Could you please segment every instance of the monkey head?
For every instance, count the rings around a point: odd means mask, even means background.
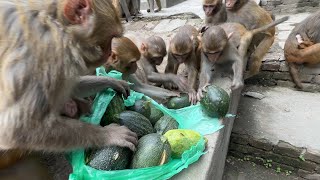
[[[192,55],[194,49],[193,46],[193,37],[189,37],[189,36],[182,33],[180,34],[176,34],[170,41],[169,50],[174,60],[179,64],[186,62]]]
[[[222,0],[203,0],[203,9],[205,13],[206,16],[212,16],[217,12],[219,11],[222,6]]]
[[[247,2],[249,1],[247,0],[225,0],[226,8],[226,9],[231,11],[235,11],[239,9]]]
[[[112,52],[108,59],[107,63],[105,65],[110,66],[114,69],[126,75],[135,73],[137,69],[137,61],[141,59],[140,58],[141,55],[137,46],[129,39],[125,37],[121,37],[117,38],[113,38],[112,43]]]
[[[111,42],[113,37],[117,37],[122,36],[123,28],[119,17],[115,15],[116,11],[111,1],[107,0],[61,0],[57,7],[61,9],[62,14],[58,14],[58,18],[72,35],[74,36],[76,40],[83,44],[87,44],[88,47],[96,48],[100,48],[102,56],[107,57],[111,54]],[[86,59],[87,65],[98,66],[104,63],[105,58],[102,57],[98,59]]]
[[[212,62],[216,62],[220,57],[228,42],[228,38],[229,39],[226,33],[221,27],[217,26],[213,26],[209,27],[206,27],[204,32],[202,32],[201,41],[200,39],[201,45],[201,49],[203,53],[208,59],[208,60]]]
[[[166,46],[164,41],[161,37],[157,36],[152,36],[148,38],[147,37],[146,42],[142,43],[141,46],[140,50],[143,57],[147,59],[151,64],[155,65],[159,65],[163,62],[163,58],[167,55]]]

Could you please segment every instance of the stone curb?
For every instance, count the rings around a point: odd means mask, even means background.
[[[265,139],[256,139],[253,137],[246,134],[232,133],[229,146],[229,155],[247,160],[262,165],[266,166],[267,168],[280,169],[297,173],[300,177],[308,179],[320,179],[320,154],[307,149],[303,147],[296,147],[284,141],[280,141],[276,144],[273,144],[269,141]]]

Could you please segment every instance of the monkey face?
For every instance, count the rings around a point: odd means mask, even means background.
[[[151,63],[157,65],[157,66],[161,64],[163,61],[163,56],[154,56],[156,57],[151,57],[150,60]]]
[[[214,5],[203,5],[203,9],[205,13],[206,16],[210,16],[214,14],[213,13],[216,8],[216,6]]]
[[[238,5],[240,1],[238,0],[226,0],[226,8],[229,10],[234,10],[237,5]]]
[[[186,59],[189,59],[190,55],[191,57],[192,51],[182,54],[180,54],[172,53],[172,55],[176,61],[180,64],[181,63],[183,63],[188,60]]]
[[[221,0],[205,0],[203,3],[203,9],[205,13],[206,16],[212,16],[217,12],[218,12],[221,6],[222,2]]]
[[[135,61],[130,62],[127,66],[126,65],[124,72],[125,70],[124,74],[132,74],[136,72],[137,68],[137,62]]]

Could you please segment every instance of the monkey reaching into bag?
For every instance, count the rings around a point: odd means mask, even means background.
[[[132,83],[131,88],[136,91],[143,93],[148,96],[158,101],[163,102],[167,101],[171,97],[175,96],[179,96],[179,93],[174,92],[158,87],[150,85],[139,78],[139,77],[144,76],[148,76],[143,72],[139,72],[136,71],[143,71],[142,69],[138,69],[137,66],[138,61],[141,61],[141,54],[138,48],[129,38],[125,37],[121,37],[119,38],[114,38],[112,41],[112,53],[105,65],[107,71],[113,70],[117,70],[123,74],[123,79],[127,80]],[[137,73],[141,74],[137,77]],[[146,79],[145,77],[142,79]],[[162,57],[161,60],[162,62]]]
[[[137,142],[137,136],[126,127],[115,125],[103,127],[93,125],[60,115],[61,108],[68,98],[75,97],[87,97],[106,88],[112,88],[126,96],[129,96],[129,87],[126,82],[104,77],[84,76],[99,66],[103,64],[111,52],[111,41],[113,37],[118,37],[122,35],[123,29],[119,19],[111,2],[107,0],[77,0],[21,1],[1,0],[0,5],[0,56],[1,62],[0,66],[2,73],[0,77],[0,93],[3,97],[0,104],[0,149],[24,149],[33,151],[58,152],[73,150],[78,148],[99,147],[114,145],[128,147],[133,151]]]
[[[232,71],[233,78],[231,88],[231,106],[228,113],[236,114],[237,109],[238,105],[238,100],[234,99],[239,97],[242,90],[244,84],[243,79],[243,74],[245,70],[245,66],[247,62],[246,56],[248,48],[254,36],[255,35],[264,31],[266,31],[270,28],[287,20],[289,18],[286,16],[267,25],[253,30],[249,31],[242,25],[238,23],[224,23],[217,26],[211,26],[202,28],[201,33],[200,39],[201,45],[201,58],[200,75],[199,79],[200,81],[197,93],[197,98],[199,102],[203,95],[202,92],[206,90],[206,86],[212,83],[213,69],[218,68],[224,67],[229,67]]]

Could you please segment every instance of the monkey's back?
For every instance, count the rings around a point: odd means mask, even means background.
[[[81,66],[84,71],[86,66],[84,62],[81,65],[81,58],[74,49],[70,49],[70,37],[59,24],[44,12],[25,5],[20,6],[9,1],[0,1],[0,35],[1,39],[0,44],[0,61],[1,74],[0,87],[1,95],[4,95],[0,105],[0,110],[5,110],[15,107],[24,108],[23,112],[27,112],[32,117],[36,114],[45,113],[59,106],[70,93],[72,86],[75,80],[71,78],[82,73],[76,69]]]
[[[241,24],[245,26],[246,29],[251,30],[258,28],[271,23],[272,22],[273,22],[271,15],[253,1],[248,1],[242,8],[235,12],[229,11],[227,9],[227,22],[236,22]],[[271,27],[273,28],[269,28],[268,32],[265,32],[271,35],[275,35],[275,27]],[[253,6],[255,11],[251,10]]]

